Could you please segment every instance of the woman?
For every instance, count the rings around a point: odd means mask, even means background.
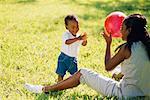
[[[76,73],[70,77],[56,84],[49,86],[41,86],[37,85],[25,84],[25,88],[29,90],[30,91],[37,93],[46,92],[54,90],[62,90],[78,86],[81,82],[86,84],[101,94],[107,96],[116,96],[120,98],[124,97],[145,96],[150,96],[150,81],[149,77],[150,69],[150,37],[146,29],[146,25],[147,23],[146,19],[143,15],[139,14],[132,14],[125,18],[122,25],[121,31],[122,35],[122,39],[126,41],[127,42],[123,44],[118,47],[119,49],[117,53],[112,57],[111,56],[111,47],[112,37],[105,34],[103,34],[105,40],[107,45],[106,44],[105,63],[105,68],[108,72],[109,71],[113,70],[115,67],[121,63],[121,71],[124,76],[122,78],[119,82],[114,80],[110,78],[105,77],[89,70],[87,69],[81,69]]]

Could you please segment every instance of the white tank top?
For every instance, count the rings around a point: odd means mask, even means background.
[[[143,93],[144,95],[149,96],[150,96],[150,60],[149,60],[147,52],[146,52],[144,44],[141,42],[136,42],[132,44],[131,49],[131,55],[128,59],[124,60],[125,61],[121,64],[122,68],[121,66],[121,71],[124,75],[123,79],[121,83],[122,84],[125,86],[130,85],[134,85],[140,89]]]

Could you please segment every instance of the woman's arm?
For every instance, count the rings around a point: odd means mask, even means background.
[[[113,70],[117,65],[119,65],[120,63],[123,62],[125,59],[128,59],[130,56],[131,54],[130,50],[127,47],[125,47],[125,45],[123,45],[120,49],[113,57],[111,57],[109,59],[106,59],[107,61],[105,61],[106,63],[105,63],[105,68],[107,71],[110,71]],[[107,56],[108,54],[106,54]],[[107,52],[106,52],[107,53]]]
[[[112,37],[110,36],[108,36],[104,33],[103,35],[106,41],[106,45],[105,58],[105,68],[107,71],[111,71],[112,70],[123,61],[128,58],[129,58],[131,53],[129,49],[127,47],[126,48],[124,44],[117,53],[112,57],[111,56],[111,47]]]

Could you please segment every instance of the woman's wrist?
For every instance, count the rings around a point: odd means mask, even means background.
[[[111,46],[111,43],[108,43],[106,44],[108,48],[109,47]]]

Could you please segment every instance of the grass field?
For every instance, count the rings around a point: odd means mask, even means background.
[[[5,100],[63,100],[88,100],[110,99],[112,100],[117,98],[113,97],[104,97],[85,85],[81,85],[76,88],[58,92],[53,92],[49,95],[43,94],[34,94],[27,91],[23,88],[23,84],[27,82],[33,84],[52,84],[56,82],[57,76],[55,73],[55,69],[57,64],[57,59],[60,52],[62,34],[65,30],[64,23],[64,17],[68,14],[76,14],[79,19],[80,28],[80,32],[88,32],[88,45],[85,47],[81,47],[79,55],[79,68],[87,67],[93,70],[106,76],[111,77],[111,74],[106,72],[104,69],[104,62],[105,42],[100,33],[103,29],[103,24],[106,16],[110,13],[114,11],[123,11],[126,15],[134,13],[140,13],[144,14],[147,18],[149,27],[150,23],[150,0],[0,0],[0,99]],[[117,46],[117,45],[122,43],[121,39],[114,39],[112,45],[114,50]],[[68,73],[66,77],[70,76]],[[140,98],[134,98],[137,99],[142,99]]]

